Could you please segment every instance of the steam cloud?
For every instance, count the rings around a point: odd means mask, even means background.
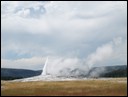
[[[111,59],[113,55],[116,51],[116,49],[122,42],[122,41],[121,37],[117,37],[119,38],[112,39],[114,40],[110,42],[99,47],[97,47],[96,51],[89,55],[88,56],[88,57],[82,60],[81,60],[77,58],[55,58],[49,59],[52,61],[47,64],[49,64],[48,67],[48,71],[51,75],[55,75],[70,76],[75,76],[84,75],[84,76],[88,75],[89,71],[93,68],[92,67],[96,66],[96,68],[98,64],[104,64],[104,61],[109,61],[109,59]],[[101,70],[97,69],[89,75],[92,76],[99,76],[103,71],[104,73],[106,69],[105,68],[99,69]]]

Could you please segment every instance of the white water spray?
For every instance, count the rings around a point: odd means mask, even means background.
[[[47,58],[45,64],[43,68],[43,70],[41,74],[41,75],[45,76],[43,75],[47,75],[47,69],[48,57]]]

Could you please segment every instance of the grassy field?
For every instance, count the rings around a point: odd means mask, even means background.
[[[96,79],[92,80],[88,80],[70,81],[47,81],[29,82],[13,82],[1,81],[1,95],[4,96],[41,96],[46,95],[51,96],[56,95],[60,95],[64,96],[69,95],[82,95],[87,96],[92,95],[90,96],[96,95],[96,96],[100,95],[101,97],[102,95],[109,96],[113,96],[111,95],[118,96],[126,96],[127,94],[127,78],[114,78],[110,80],[102,80]]]

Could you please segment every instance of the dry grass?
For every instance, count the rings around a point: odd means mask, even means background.
[[[69,95],[67,96],[74,95],[78,95],[91,96],[96,95],[96,96],[100,95],[101,96],[103,95],[108,96],[113,96],[111,95],[118,96],[126,96],[127,94],[127,78],[118,78],[120,79],[116,78],[118,79],[104,80],[89,80],[71,81],[67,81],[47,82],[43,81],[33,82],[6,82],[2,81],[2,86],[1,95],[4,96],[39,96],[46,95],[50,96],[57,95],[62,95],[64,96]],[[122,81],[124,82],[119,82]]]

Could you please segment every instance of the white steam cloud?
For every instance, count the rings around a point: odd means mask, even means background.
[[[118,48],[118,47],[122,42],[122,38],[120,37],[114,39],[112,39],[114,40],[97,48],[95,52],[89,55],[88,56],[88,57],[82,60],[81,60],[77,58],[57,58],[50,60],[52,61],[47,64],[49,64],[48,67],[49,68],[48,71],[49,73],[55,75],[53,74],[57,75],[55,74],[60,74],[60,72],[64,75],[69,75],[67,76],[72,75],[72,76],[81,75],[87,75],[90,69],[91,71],[92,67],[96,66],[96,67],[100,65],[98,64],[102,64],[103,67],[104,63],[110,60],[111,60],[112,56],[117,52],[116,48]],[[100,69],[102,70],[97,69],[90,75],[94,75],[98,76],[100,73],[105,72],[105,68]],[[83,74],[80,74],[81,73]]]
[[[87,61],[86,59],[86,64],[88,64],[90,68],[94,65],[99,62],[105,61],[107,59],[111,56],[113,51],[112,44],[110,43],[111,44],[106,44],[102,46],[97,48],[95,52],[88,56]]]

